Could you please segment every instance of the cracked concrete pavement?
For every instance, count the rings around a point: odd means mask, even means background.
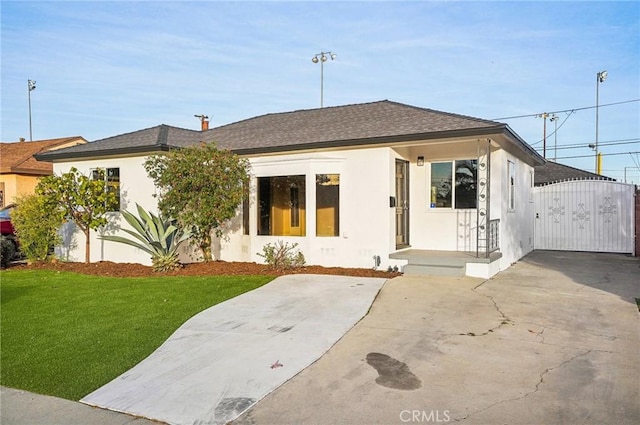
[[[233,424],[384,424],[460,422],[466,424],[640,424],[640,314],[635,299],[640,297],[640,260],[622,255],[541,251],[535,251],[507,270],[486,281],[470,278],[401,277],[387,282],[367,316],[318,361],[259,402],[255,407],[236,420]]]

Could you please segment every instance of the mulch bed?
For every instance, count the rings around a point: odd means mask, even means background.
[[[62,262],[12,265],[10,269],[42,269],[72,272],[92,275],[122,277],[179,276],[235,275],[260,275],[279,276],[289,274],[319,274],[364,277],[392,278],[401,275],[401,273],[368,269],[312,266],[308,266],[285,270],[275,270],[263,264],[244,262],[235,262],[215,261],[204,263],[194,263],[186,264],[181,268],[172,272],[162,273],[154,272],[150,267],[139,264],[129,263],[117,263],[106,261],[86,264],[77,262]]]

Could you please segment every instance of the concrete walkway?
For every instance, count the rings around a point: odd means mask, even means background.
[[[232,424],[347,424],[354,425],[426,423],[501,424],[521,425],[536,424],[640,424],[640,314],[634,298],[640,298],[640,260],[622,255],[537,251],[488,281],[469,278],[395,278],[385,285],[369,314],[317,362],[269,395]]]
[[[5,425],[161,425],[161,423],[142,418],[89,406],[73,401],[0,386],[0,424]]]
[[[82,403],[174,424],[224,424],[235,418],[263,397],[317,360],[366,314],[386,279],[309,275],[291,275],[278,278],[269,284],[210,308],[189,320],[149,357],[113,381],[82,399]]]

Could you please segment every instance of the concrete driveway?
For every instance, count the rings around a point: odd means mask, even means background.
[[[224,424],[233,419],[260,399],[318,359],[366,314],[386,279],[312,275],[290,275],[280,277],[264,286],[214,306],[196,315],[179,328],[168,340],[146,359],[119,377],[80,400],[86,404],[172,424],[197,425]]]
[[[368,315],[318,361],[269,395],[233,423],[238,424],[384,424],[461,422],[469,424],[640,424],[640,313],[635,298],[640,298],[640,260],[626,256],[605,254],[535,251],[506,271],[487,281],[469,278],[397,278],[387,282]]]

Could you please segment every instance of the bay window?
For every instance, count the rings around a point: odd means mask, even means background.
[[[305,208],[306,202],[305,175],[295,175],[293,176],[261,177],[257,178],[258,212],[258,235],[285,236],[306,236],[306,217]]]
[[[339,204],[340,174],[316,174],[316,236],[339,236]]]

